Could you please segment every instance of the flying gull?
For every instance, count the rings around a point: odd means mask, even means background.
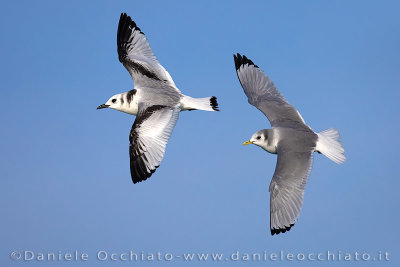
[[[344,150],[339,140],[340,136],[338,131],[332,128],[316,133],[307,125],[298,111],[285,100],[268,76],[249,59],[245,56],[238,53],[234,58],[235,66],[238,77],[250,104],[256,107],[267,117],[273,129],[263,129],[253,134],[250,140],[243,143],[243,145],[253,144],[258,146],[270,153],[278,155],[276,168],[269,187],[270,197],[270,225],[271,235],[282,233],[289,231],[296,221],[301,211],[305,187],[312,168],[314,152],[321,153],[340,165],[346,160]]]
[[[133,183],[138,183],[150,177],[159,166],[164,156],[166,145],[179,116],[180,111],[195,110],[218,111],[218,105],[216,97],[194,98],[182,94],[175,84],[170,75],[158,61],[155,56],[145,35],[126,13],[122,13],[119,22],[117,36],[117,48],[119,60],[132,76],[135,88],[129,91],[112,96],[105,104],[100,105],[96,109],[110,108],[136,116],[129,137],[130,170]]]

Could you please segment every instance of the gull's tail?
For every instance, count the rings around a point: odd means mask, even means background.
[[[340,139],[340,136],[339,131],[333,128],[328,129],[321,132],[317,133],[318,137],[318,139],[315,150],[318,152],[323,154],[333,161],[338,164],[344,163],[346,159],[344,152],[344,149],[339,139]]]
[[[217,99],[215,96],[203,98],[193,98],[188,96],[184,96],[181,101],[182,105],[182,110],[198,110],[215,111],[219,111]]]

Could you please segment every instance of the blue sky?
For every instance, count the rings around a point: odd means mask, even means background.
[[[154,253],[218,252],[228,256],[233,252],[248,253],[262,252],[309,253],[332,251],[370,253],[374,257],[380,251],[390,252],[390,261],[384,263],[355,261],[358,266],[394,266],[399,264],[399,180],[397,169],[399,157],[399,122],[400,30],[399,3],[394,1],[63,1],[16,1],[2,3],[1,16],[0,82],[2,103],[0,141],[1,150],[0,163],[1,265],[51,266],[51,262],[11,260],[10,253],[29,250],[39,253],[80,251],[89,254],[89,260],[74,262],[58,261],[58,265],[92,266],[97,263],[96,253],[102,250],[121,254],[127,251]],[[288,101],[298,109],[308,124],[317,132],[333,126],[340,130],[348,160],[341,167],[321,155],[315,155],[314,165],[305,194],[303,210],[296,225],[287,234],[269,235],[269,183],[275,167],[276,157],[254,146],[240,146],[257,130],[270,127],[266,117],[249,104],[236,77],[232,56],[236,51],[246,55],[268,74]],[[165,158],[161,166],[149,180],[135,185],[131,182],[129,171],[128,136],[134,117],[112,110],[95,110],[112,95],[133,89],[132,79],[117,59],[116,33],[120,12],[127,12],[147,36],[156,56],[185,94],[195,97],[218,96],[221,109],[219,113],[196,111],[182,113],[168,145]],[[225,266],[233,262],[176,261],[125,262],[108,260],[101,264],[153,266]],[[272,262],[251,262],[251,266],[271,264],[278,266],[309,265],[307,261],[278,261]],[[341,266],[347,262],[325,262],[320,265]],[[236,265],[250,266],[246,262],[237,261]]]

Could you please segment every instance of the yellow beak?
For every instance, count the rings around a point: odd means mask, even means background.
[[[253,144],[253,141],[249,141],[251,140],[245,142],[241,145],[246,145]]]

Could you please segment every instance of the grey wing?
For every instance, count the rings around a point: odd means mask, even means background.
[[[313,158],[313,151],[303,152],[297,152],[283,149],[278,147],[278,157],[275,172],[269,187],[270,195],[270,227],[272,235],[288,231],[295,223],[300,213],[303,202],[303,197],[306,184],[312,168]]]
[[[240,82],[248,99],[248,102],[257,108],[267,116],[272,126],[283,126],[288,123],[295,123],[306,126],[305,122],[299,112],[285,100],[269,77],[250,60],[246,56],[242,56],[238,53],[234,58],[236,71]]]
[[[132,181],[135,183],[145,180],[151,176],[159,166],[165,154],[166,145],[175,126],[179,115],[180,109],[159,105],[147,107],[139,107],[139,112],[132,127],[129,138],[130,142],[129,152],[130,156],[130,166]]]
[[[156,84],[166,84],[175,88],[179,92],[174,83],[170,75],[158,61],[154,54],[146,37],[144,34],[136,24],[126,13],[121,13],[117,35],[117,48],[120,62],[122,63],[131,75],[134,81],[135,87],[160,87]]]

